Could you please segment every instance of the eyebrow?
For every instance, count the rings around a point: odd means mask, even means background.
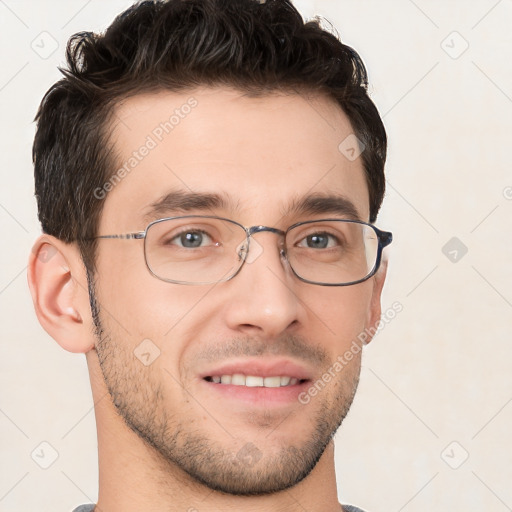
[[[361,217],[354,203],[344,196],[329,194],[316,193],[303,196],[293,201],[289,207],[282,211],[282,215],[317,215],[317,214],[341,216],[353,220],[361,220]]]
[[[173,212],[180,213],[184,213],[192,211],[205,211],[219,209],[226,209],[232,212],[236,210],[227,196],[215,193],[202,193],[190,192],[179,190],[173,190],[168,193],[150,205],[144,219],[151,221]]]
[[[150,205],[144,217],[147,221],[152,221],[167,215],[175,213],[186,213],[194,211],[208,212],[215,216],[215,210],[222,209],[229,211],[232,216],[239,211],[239,203],[234,201],[228,195],[216,193],[201,193],[178,190],[172,190]],[[291,216],[318,215],[318,214],[339,216],[353,220],[361,220],[361,217],[354,203],[344,196],[333,194],[313,193],[295,199],[281,211],[282,217]]]

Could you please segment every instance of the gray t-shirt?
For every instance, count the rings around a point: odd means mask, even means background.
[[[93,512],[94,510],[95,505],[93,504],[90,504],[86,505],[82,505],[75,509],[73,512]],[[364,512],[363,510],[356,507],[352,505],[343,505],[344,512]]]

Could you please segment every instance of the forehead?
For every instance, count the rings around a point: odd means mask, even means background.
[[[117,163],[106,183],[107,196],[104,206],[100,229],[142,229],[150,207],[172,192],[219,195],[226,199],[218,213],[238,215],[237,220],[244,223],[271,223],[281,216],[287,205],[306,195],[337,195],[352,202],[362,220],[369,219],[368,193],[361,158],[348,158],[342,149],[355,138],[348,118],[334,101],[324,96],[275,93],[259,97],[250,97],[238,91],[226,88],[202,88],[179,93],[164,91],[131,97],[116,107],[111,128]]]

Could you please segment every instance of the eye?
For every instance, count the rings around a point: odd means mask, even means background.
[[[322,249],[331,248],[339,245],[339,240],[334,236],[326,232],[320,232],[311,234],[302,239],[297,245],[300,247],[304,247],[316,249]]]
[[[202,247],[212,244],[212,240],[208,233],[202,230],[188,230],[182,232],[170,239],[168,243],[171,244],[177,245],[184,248],[195,248]]]

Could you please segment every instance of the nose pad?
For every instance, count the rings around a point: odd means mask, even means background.
[[[239,244],[236,248],[236,253],[238,257],[238,262],[246,263],[250,264],[254,262],[264,251],[263,246],[251,235],[249,238]],[[283,261],[287,261],[287,255],[286,248],[283,243],[282,246],[279,250],[279,255]]]
[[[264,248],[253,235],[260,232],[266,231],[280,235],[285,235],[285,233],[275,228],[271,228],[263,226],[255,226],[247,229],[248,235],[246,239],[241,241],[236,247],[235,249],[240,267],[245,263],[251,264],[259,258],[264,252]],[[279,255],[282,260],[283,267],[286,267],[287,262],[289,267],[285,240],[283,236],[283,239],[279,241],[279,248],[278,246]]]
[[[283,243],[283,245],[279,250],[279,256],[280,256],[283,268],[286,273],[291,272],[292,274],[296,274],[292,268],[289,260],[286,246]]]
[[[236,248],[236,252],[238,257],[238,261],[241,262],[245,262],[245,261],[247,257],[249,246],[247,238],[246,240],[241,242]]]
[[[238,262],[242,262],[252,264],[264,251],[263,246],[254,238],[251,235],[249,238],[242,242],[236,247],[236,251],[238,258]]]

